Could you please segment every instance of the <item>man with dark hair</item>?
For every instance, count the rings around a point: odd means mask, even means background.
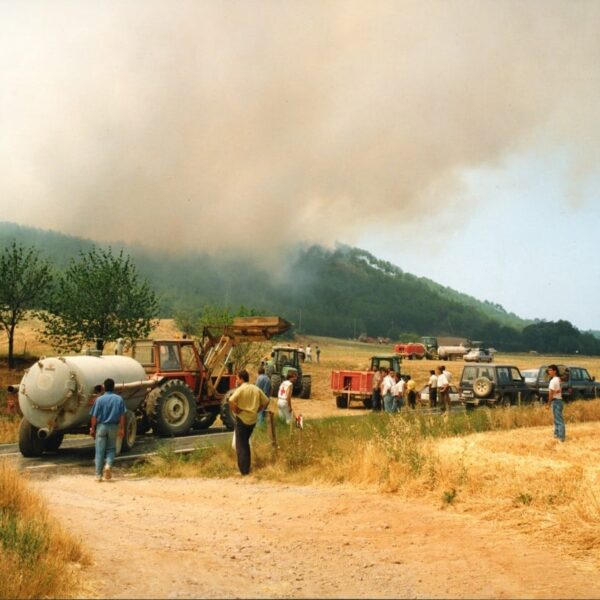
[[[249,383],[249,373],[245,370],[240,370],[237,375],[237,388],[228,400],[232,413],[236,416],[234,430],[238,467],[242,475],[249,474],[251,466],[250,438],[256,424],[258,412],[269,407],[269,399],[262,390],[255,385]]]
[[[563,414],[564,403],[562,397],[562,384],[557,365],[552,364],[547,367],[547,373],[550,379],[548,388],[549,394],[548,398],[549,402],[549,406],[552,409],[554,425],[554,437],[562,442],[565,442],[565,424]]]
[[[428,384],[429,391],[430,407],[435,409],[437,405],[437,394],[438,378],[434,370],[429,370],[430,376]]]
[[[125,414],[127,410],[122,397],[114,392],[115,383],[113,379],[107,378],[103,385],[105,392],[95,400],[91,410],[91,419],[90,434],[95,440],[95,464],[96,480],[100,482],[103,477],[107,481],[111,479],[111,469],[115,458],[117,437],[123,438],[125,431]]]
[[[258,388],[262,390],[267,397],[270,397],[271,387],[271,382],[269,377],[265,373],[265,369],[262,364],[258,369],[258,376],[255,384]],[[257,423],[264,426],[266,414],[266,409],[262,409],[258,414]]]

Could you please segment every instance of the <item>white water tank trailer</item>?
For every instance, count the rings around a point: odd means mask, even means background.
[[[95,356],[77,356],[41,358],[26,371],[18,387],[18,401],[23,417],[19,432],[19,449],[24,456],[39,456],[46,450],[54,451],[58,449],[65,433],[88,433],[91,407],[100,393],[103,382],[109,378],[115,380],[115,392],[122,396],[127,408],[125,437],[122,442],[122,450],[129,450],[135,441],[137,420],[134,413],[144,399],[149,389],[156,384],[155,380],[149,380],[141,364],[130,357],[117,355]]]

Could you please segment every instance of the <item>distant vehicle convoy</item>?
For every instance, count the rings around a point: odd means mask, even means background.
[[[465,364],[457,387],[452,385],[450,389],[450,399],[452,403],[463,403],[468,410],[478,406],[509,406],[536,401],[547,402],[548,390],[548,379],[545,366],[521,371],[515,365],[486,362]],[[372,384],[374,371],[381,365],[400,373],[402,355],[397,354],[386,356],[372,356],[370,368],[364,371],[342,370],[333,370],[331,376],[331,388],[338,408],[348,408],[353,401],[361,401],[365,408],[371,408]],[[563,381],[563,397],[565,401],[600,398],[600,385],[584,367],[559,365],[559,373]],[[426,385],[420,390],[418,397],[421,404],[429,405],[429,389]]]

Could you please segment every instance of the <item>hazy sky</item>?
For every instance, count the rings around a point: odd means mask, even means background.
[[[0,1],[0,219],[98,239],[124,239],[161,247],[212,249],[235,246],[261,257],[279,245],[300,242],[357,244],[409,271],[496,303],[524,317],[567,318],[582,328],[600,328],[598,245],[600,157],[600,2],[590,1],[330,1],[168,1]]]

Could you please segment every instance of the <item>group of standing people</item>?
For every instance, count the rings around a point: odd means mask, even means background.
[[[402,375],[385,367],[380,367],[374,374],[372,382],[372,409],[377,412],[382,410],[388,413],[392,413],[400,411],[404,405],[405,400],[411,409],[416,409],[417,393],[417,384],[410,374]],[[445,365],[441,365],[434,370],[430,370],[430,375],[427,386],[429,390],[430,407],[435,408],[439,405],[442,411],[450,410],[450,398],[449,394],[451,374],[445,369]]]
[[[397,412],[403,408],[405,398],[412,409],[416,408],[416,383],[409,374],[402,375],[382,366],[379,370],[375,371],[373,379],[372,409],[377,412],[383,410],[388,413],[392,413]]]
[[[435,408],[439,405],[441,411],[444,412],[450,410],[450,385],[452,374],[448,371],[446,369],[444,365],[440,365],[434,370],[430,370],[430,375],[428,383],[430,406],[431,408]]]
[[[310,344],[307,344],[305,349],[303,346],[298,348],[299,355],[302,362],[312,362],[312,349]],[[316,363],[320,363],[320,358],[321,350],[318,344],[315,348]]]

